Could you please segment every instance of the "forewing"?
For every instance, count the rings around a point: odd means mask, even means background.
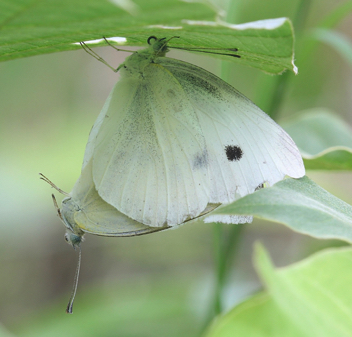
[[[150,226],[174,226],[198,215],[206,208],[208,202],[207,181],[207,150],[200,123],[187,95],[172,74],[159,65],[152,63],[145,67],[142,79],[134,79],[135,92],[131,103],[121,107],[117,98],[121,93],[116,89],[109,106],[96,138],[93,156],[93,176],[98,193],[104,200],[129,217]]]
[[[210,194],[209,202],[229,203],[249,193],[253,192],[264,183],[271,185],[282,179],[287,175],[294,178],[302,177],[305,173],[302,159],[298,149],[293,141],[285,131],[253,103],[228,84],[206,70],[184,62],[167,58],[161,58],[157,61],[172,73],[177,79],[191,103],[200,123],[206,143]]]
[[[105,119],[109,119],[108,109],[110,105],[115,106],[117,110],[120,110],[122,114],[125,109],[125,107],[131,104],[137,88],[135,85],[135,81],[128,79],[122,79],[118,81],[109,95],[107,99],[90,132],[88,140],[85,151],[84,158],[82,166],[82,171],[91,159],[93,155],[96,139],[101,126]],[[110,121],[106,121],[107,123]]]

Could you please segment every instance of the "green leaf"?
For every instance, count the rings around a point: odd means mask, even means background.
[[[312,336],[329,337],[333,336],[352,337],[352,293],[348,290],[352,282],[352,248],[330,249],[317,253],[303,261],[284,268],[275,269],[266,251],[261,245],[256,245],[255,264],[267,291],[255,296],[239,305],[225,315],[216,318],[205,337],[228,337],[232,336],[273,337],[308,337]]]
[[[320,252],[305,260],[292,266],[276,271],[264,247],[257,245],[255,256],[257,269],[269,292],[280,309],[305,333],[310,336],[352,336],[352,293],[348,290],[352,280],[352,252],[351,248],[331,249]]]
[[[303,157],[306,169],[335,170],[352,170],[352,131],[349,125],[347,124],[336,115],[324,109],[313,109],[303,114],[299,118],[284,125],[285,130],[289,133],[299,148]]]
[[[318,26],[318,27],[325,28],[332,28],[334,27],[342,21],[347,16],[351,13],[352,9],[352,1],[350,0],[349,0],[337,5],[334,9],[330,11],[328,15],[322,20]]]
[[[323,42],[330,46],[334,49],[351,65],[352,65],[352,44],[349,38],[338,32],[333,30],[320,28],[316,28],[311,32],[310,36],[318,41]]]
[[[295,231],[319,238],[330,239],[337,239],[352,242],[352,207],[336,197],[332,195],[305,176],[305,177],[298,179],[289,178],[279,182],[271,187],[265,188],[244,197],[231,204],[219,208],[213,212],[204,221],[209,222],[219,221],[215,215],[252,215],[256,217],[281,223],[286,225]]]
[[[348,16],[352,10],[352,1],[349,0],[341,4],[337,4],[337,6],[328,13],[321,22],[315,26],[319,29],[332,29]],[[312,40],[312,35],[308,33],[304,37],[304,42],[302,50],[304,52],[300,53],[300,59],[305,59],[310,58],[314,54],[313,50],[318,46],[318,40],[314,38]],[[314,32],[314,28],[312,31]]]
[[[81,48],[75,43],[104,37],[120,37],[123,44],[131,46],[146,46],[147,38],[152,35],[163,37],[180,36],[180,39],[173,39],[170,45],[175,47],[238,48],[241,59],[226,56],[222,58],[258,68],[270,73],[280,73],[287,69],[297,71],[293,63],[293,30],[291,22],[284,18],[239,25],[233,25],[218,21],[214,21],[215,13],[205,6],[201,4],[173,0],[163,1],[159,0],[139,1],[132,2],[128,1],[62,0],[58,2],[46,0],[40,1],[18,0],[0,0],[0,18],[2,34],[0,34],[0,61],[9,60],[16,58]]]
[[[257,337],[303,337],[298,327],[294,326],[278,307],[268,293],[260,293],[237,306],[228,313],[222,316],[218,316],[213,322],[204,337],[240,337],[244,336]]]

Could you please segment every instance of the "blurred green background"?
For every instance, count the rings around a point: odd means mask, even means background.
[[[197,336],[204,323],[213,296],[214,274],[214,262],[213,225],[200,223],[187,224],[178,229],[135,238],[105,238],[88,235],[82,247],[82,265],[78,291],[73,315],[65,315],[65,309],[71,290],[78,255],[63,241],[64,227],[55,214],[50,194],[54,191],[39,179],[39,172],[44,174],[62,189],[69,192],[78,177],[89,132],[112,87],[119,76],[81,50],[21,59],[0,64],[1,83],[0,98],[0,202],[0,264],[1,268],[0,289],[0,336],[130,336]],[[301,49],[303,36],[343,1],[311,0],[304,29],[297,36],[296,64],[299,68],[299,76],[288,74],[289,83],[279,110],[279,121],[284,121],[306,109],[320,107],[329,108],[351,124],[352,82],[351,63],[329,46],[320,44],[307,55]],[[341,243],[316,240],[293,232],[284,226],[255,220],[253,224],[245,225],[224,295],[227,309],[261,287],[251,263],[253,243],[257,240],[262,241],[272,255],[276,265],[282,266],[301,259],[316,250]],[[232,6],[231,15],[235,23],[286,16],[294,20],[300,1],[286,0],[277,1],[241,0]],[[264,93],[273,77],[253,69],[231,64],[231,69],[226,78],[231,84],[264,109],[267,104]],[[351,173],[307,172],[308,176],[330,192],[351,204]],[[227,65],[204,56],[172,51],[167,55],[196,64],[219,75]],[[106,47],[93,49],[111,64],[118,66],[128,54]],[[351,41],[352,21],[349,15],[336,26],[336,30]],[[62,197],[55,193],[59,202]]]

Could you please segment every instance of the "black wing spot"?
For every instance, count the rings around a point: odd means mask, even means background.
[[[237,161],[241,159],[243,155],[243,151],[242,150],[239,146],[228,145],[226,146],[225,147],[225,152],[228,160],[231,161]]]

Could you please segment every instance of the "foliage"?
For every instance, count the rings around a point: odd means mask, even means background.
[[[345,337],[352,336],[352,323],[350,319],[352,312],[352,295],[347,290],[352,280],[352,272],[350,267],[352,258],[352,248],[324,250],[294,265],[279,269],[275,269],[264,247],[257,245],[255,255],[255,264],[268,292],[259,293],[215,321],[206,335],[210,337],[251,336],[265,337],[286,336],[298,337],[319,336],[324,337],[334,336]]]
[[[191,47],[202,48],[238,48],[242,63],[264,70],[270,73],[280,73],[286,69],[293,69],[293,30],[290,20],[284,18],[267,22],[263,29],[238,25],[230,25],[220,20],[214,22],[214,13],[203,5],[183,2],[175,0],[165,1],[156,0],[146,1],[141,0],[126,8],[123,1],[110,2],[106,1],[60,1],[60,5],[56,5],[49,1],[23,1],[1,0],[0,5],[0,13],[2,13],[2,29],[3,33],[0,38],[0,61],[41,54],[82,48],[76,42],[103,38],[118,37],[123,40],[122,44],[130,46],[145,46],[148,37],[152,35],[169,37],[180,34],[181,39],[174,39],[170,46],[187,48]]]
[[[334,113],[323,109],[314,109],[302,112],[300,116],[284,125],[286,131],[290,134],[301,151],[304,161],[306,169],[325,170],[351,170],[352,160],[352,131],[349,125]]]
[[[268,220],[283,223],[296,231],[319,238],[332,239],[339,239],[352,243],[352,207],[348,204],[337,198],[316,184],[306,176],[299,179],[288,178],[279,182],[272,187],[262,189],[253,194],[246,196],[231,204],[220,208],[212,213],[209,218],[214,214],[229,215],[234,214],[251,215]]]
[[[231,18],[198,2],[185,2],[174,0],[127,1],[65,0],[59,2],[48,0],[0,0],[0,20],[2,33],[0,37],[0,60],[5,61],[43,54],[79,49],[77,42],[119,36],[119,45],[144,46],[149,35],[172,37],[176,35],[182,38],[172,40],[171,47],[219,48],[227,53],[226,48],[238,48],[239,59],[217,54],[218,59],[229,61],[234,64],[253,67],[271,74],[285,74],[275,77],[265,77],[259,84],[258,104],[265,107],[268,114],[278,121],[287,94],[293,86],[293,73],[297,72],[295,57],[306,68],[320,42],[325,44],[350,65],[352,52],[351,41],[334,28],[352,9],[352,1],[347,1],[337,6],[310,29],[304,28],[310,2],[305,0],[298,2],[296,17],[266,20],[248,24],[230,24]],[[297,264],[275,270],[264,248],[258,245],[255,254],[255,264],[266,290],[248,299],[223,315],[222,298],[235,248],[239,240],[242,227],[233,227],[224,246],[220,243],[224,230],[218,224],[215,228],[214,240],[216,244],[217,270],[214,300],[209,310],[206,325],[219,313],[204,336],[211,337],[242,336],[351,336],[351,299],[346,290],[351,282],[350,266],[352,258],[350,249],[329,249],[312,256]],[[258,218],[283,223],[295,231],[321,239],[332,238],[350,243],[352,239],[352,207],[317,185],[307,176],[298,180],[288,179],[258,191],[216,211],[222,214],[251,214]],[[301,111],[282,124],[300,148],[309,175],[314,171],[352,171],[352,132],[347,123],[333,111],[322,108]],[[190,314],[177,301],[182,297],[178,288],[168,297],[168,286],[159,285],[151,291],[163,290],[152,299],[153,312],[148,312],[149,308],[137,295],[134,301],[142,308],[136,317],[126,327],[122,321],[118,323],[124,335],[151,335],[138,325],[134,326],[134,321],[160,318],[164,323],[178,312],[185,322],[178,334],[185,336],[195,331],[184,327],[189,324]],[[64,326],[76,336],[87,336],[101,325],[106,328],[106,336],[115,329],[113,312],[123,317],[125,311],[113,301],[114,295],[109,303],[82,311],[82,321],[90,317],[86,330],[71,322]],[[60,335],[63,323],[48,313],[44,325],[41,320],[30,328],[30,323],[15,328],[20,335]],[[168,323],[176,337],[175,321]],[[232,0],[231,6],[239,5],[241,1]],[[237,12],[230,6],[228,13]],[[170,301],[162,302],[162,296]],[[102,298],[108,300],[108,296],[103,294]],[[96,42],[97,47],[105,42]],[[296,54],[294,48],[296,38]]]

